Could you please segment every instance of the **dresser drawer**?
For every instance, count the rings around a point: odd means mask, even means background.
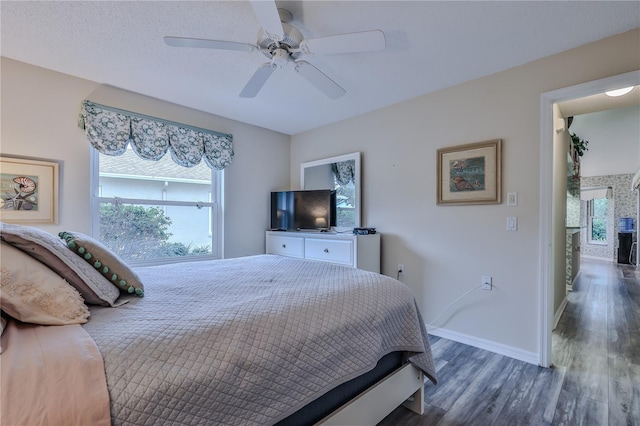
[[[353,266],[353,241],[323,239],[305,238],[305,245],[304,249],[305,253],[305,258],[310,259],[342,264]]]
[[[304,238],[275,235],[267,235],[266,242],[266,252],[269,254],[274,254],[278,255],[302,258],[304,257]]]

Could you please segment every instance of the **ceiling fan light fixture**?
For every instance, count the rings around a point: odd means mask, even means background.
[[[279,68],[281,68],[289,62],[289,53],[287,50],[280,48],[273,50],[272,57],[272,63],[274,64]]]
[[[287,23],[282,23],[284,34],[281,39],[277,41],[269,36],[262,28],[259,32],[257,44],[261,51],[266,57],[271,58],[273,50],[279,48],[286,48],[291,55],[292,59],[296,59],[302,54],[298,49],[303,38],[302,33],[295,27]]]
[[[629,87],[623,88],[609,91],[605,92],[606,95],[612,97],[617,97],[622,96],[627,94],[633,90],[635,86],[631,86]]]

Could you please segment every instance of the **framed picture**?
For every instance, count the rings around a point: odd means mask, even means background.
[[[4,222],[31,224],[39,223],[46,224],[57,224],[58,218],[58,196],[59,174],[59,162],[39,160],[27,158],[0,156],[0,220]]]
[[[437,149],[437,204],[448,205],[493,204],[501,204],[501,139],[463,145],[447,148]]]

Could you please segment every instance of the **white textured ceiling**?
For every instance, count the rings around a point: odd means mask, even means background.
[[[0,4],[1,55],[10,58],[288,134],[294,134],[513,67],[587,43],[640,27],[640,1],[508,1],[490,2],[372,1],[278,1],[277,5],[293,13],[293,23],[308,38],[374,29],[384,30],[388,45],[382,52],[304,57],[347,90],[347,94],[336,100],[329,99],[295,73],[290,65],[274,74],[256,98],[244,99],[237,96],[258,66],[267,61],[263,54],[167,47],[162,40],[165,35],[227,40],[255,44],[259,27],[250,4],[244,1],[160,1],[104,1],[82,2],[72,1],[35,2],[2,0]]]

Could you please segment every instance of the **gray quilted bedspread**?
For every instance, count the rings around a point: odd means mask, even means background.
[[[392,351],[408,351],[416,354],[409,360],[435,381],[435,370],[425,329],[410,290],[403,284],[385,276],[338,265],[269,255],[243,258],[136,268],[145,286],[145,298],[132,298],[128,304],[115,308],[95,307],[85,328],[95,341],[104,359],[111,404],[112,422],[116,425],[200,424],[267,425],[277,422],[336,386],[373,368],[381,357]]]

